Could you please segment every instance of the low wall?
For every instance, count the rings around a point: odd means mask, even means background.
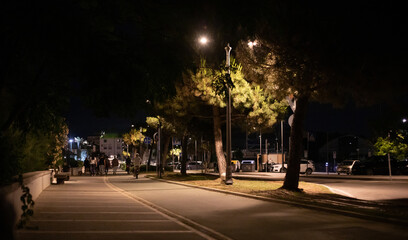
[[[23,174],[23,181],[25,185],[29,188],[34,201],[35,201],[44,189],[48,187],[51,183],[51,171],[39,171],[33,172]],[[15,214],[15,223],[17,223],[22,213],[21,206],[22,208],[22,203],[20,199],[23,193],[19,183],[13,183],[13,184],[0,188],[0,195],[4,196],[5,200],[9,202],[13,206]]]

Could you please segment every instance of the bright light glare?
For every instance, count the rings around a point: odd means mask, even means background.
[[[206,44],[208,41],[209,40],[205,37],[201,37],[199,40],[201,44]]]
[[[249,47],[252,48],[257,45],[257,42],[255,41],[249,41],[248,44]]]
[[[74,140],[73,139],[69,139],[69,141],[71,144]]]
[[[406,123],[407,121],[407,119],[405,118],[401,120],[403,121],[401,122]]]

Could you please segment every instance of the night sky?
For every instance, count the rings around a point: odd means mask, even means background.
[[[258,12],[262,12],[256,4],[244,7],[237,4],[229,7],[230,11],[221,14],[227,2],[205,1],[199,5],[195,3],[142,1],[127,5],[127,1],[92,4],[79,3],[75,1],[60,2],[46,1],[42,4],[25,1],[18,3],[10,1],[2,13],[8,21],[4,26],[8,30],[2,51],[12,66],[27,65],[29,69],[12,69],[6,64],[3,72],[14,72],[9,76],[9,85],[18,90],[15,95],[26,97],[34,88],[36,95],[44,98],[30,100],[33,105],[43,102],[50,104],[66,91],[56,83],[71,80],[82,83],[79,92],[68,96],[70,103],[68,111],[65,115],[70,131],[70,137],[94,135],[104,131],[110,131],[122,133],[128,130],[132,124],[137,124],[144,120],[143,107],[136,104],[143,104],[147,98],[163,95],[161,90],[167,90],[174,86],[173,80],[180,77],[179,73],[194,64],[190,58],[194,53],[192,43],[200,32],[212,33],[214,43],[211,60],[216,59],[221,63],[224,57],[223,47],[227,38],[236,42],[241,38],[239,30],[230,28],[235,20],[242,21],[256,18]],[[395,83],[405,83],[406,53],[406,4],[382,3],[369,2],[365,3],[357,1],[355,5],[344,3],[327,7],[317,3],[310,3],[310,9],[321,8],[323,16],[337,24],[340,32],[328,33],[341,38],[335,43],[347,50],[351,61],[360,54],[365,54],[366,61],[363,67],[371,66],[365,70],[370,78],[370,70],[391,62],[383,69],[385,83],[380,86],[371,86],[374,90],[384,86],[401,91],[401,86],[386,84],[391,79]],[[327,104],[310,103],[305,124],[305,130],[319,132],[334,132],[370,136],[373,132],[372,126],[378,118],[396,122],[406,114],[406,104],[388,113],[385,105],[361,108],[357,108],[352,104],[347,104],[341,109],[334,108]],[[124,112],[129,111],[128,107],[137,112],[130,117],[122,117]],[[34,81],[36,71],[41,73],[43,83]],[[79,96],[87,96],[90,103],[86,107]],[[101,112],[113,110],[108,117],[99,117]],[[333,19],[329,11],[334,11],[342,20]],[[22,79],[21,84],[12,82],[13,78]],[[18,75],[24,71],[32,75]],[[268,0],[261,3],[268,6]],[[52,106],[58,112],[59,106]],[[256,26],[247,26],[255,30]],[[252,29],[246,29],[249,35]],[[234,57],[235,46],[232,53]]]

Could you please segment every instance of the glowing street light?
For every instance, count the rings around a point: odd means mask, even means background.
[[[208,43],[208,39],[207,38],[203,36],[203,38],[202,36],[199,40],[200,43],[204,45]]]

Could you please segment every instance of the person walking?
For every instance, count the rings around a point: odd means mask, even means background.
[[[84,173],[85,175],[89,172],[90,174],[90,162],[88,158],[87,157],[84,161],[84,165],[85,169]]]
[[[101,156],[98,163],[99,173],[101,175],[105,174],[105,156]]]
[[[105,170],[105,175],[107,175],[111,164],[110,165],[110,160],[106,157],[104,158],[105,162],[104,160]]]
[[[117,158],[115,156],[114,159],[112,161],[112,165],[113,175],[117,175],[116,174],[119,164],[119,162]]]
[[[96,174],[97,159],[96,156],[92,156],[94,157],[91,157],[90,166],[90,172],[91,176],[95,176]]]
[[[129,156],[126,158],[126,169],[128,175],[130,172],[130,168],[131,160]]]
[[[136,153],[136,155],[133,162],[134,164],[133,163],[134,167],[134,176],[137,180],[138,178],[138,176],[139,172],[142,159],[140,158],[139,153]]]

